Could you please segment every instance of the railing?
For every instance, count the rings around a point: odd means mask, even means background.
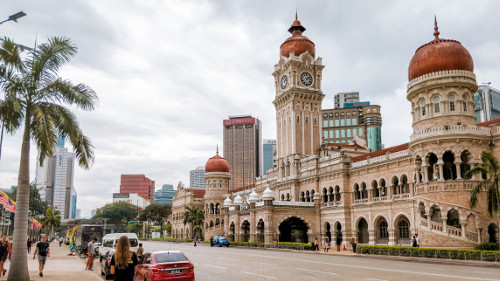
[[[351,168],[354,168],[362,166],[369,164],[380,162],[405,156],[409,155],[409,154],[408,149],[404,150],[379,156],[369,159],[351,163]]]
[[[388,197],[386,196],[381,196],[379,197],[373,197],[372,200],[374,202],[387,201]]]
[[[324,202],[323,205],[324,207],[333,206],[339,206],[341,205],[341,201],[332,201],[328,202]]]
[[[353,202],[356,204],[361,203],[367,203],[368,201],[368,199],[366,198],[362,199],[357,199]]]
[[[465,234],[467,239],[475,242],[478,242],[478,234],[470,232],[467,232],[466,230]]]
[[[255,205],[257,207],[259,207],[264,206],[264,202],[262,201],[258,201],[260,202],[256,202]]]
[[[439,231],[443,231],[443,227],[442,223],[439,223],[431,221],[431,229],[434,230]]]
[[[460,236],[461,238],[462,234],[462,230],[459,228],[458,228],[451,226],[448,225],[447,227],[447,231],[448,233],[456,236]]]
[[[411,238],[398,238],[397,240],[397,244],[400,245],[411,245]]]
[[[233,206],[231,207],[229,207],[229,211],[234,211],[235,209],[235,207]]]
[[[368,161],[367,160],[364,160],[360,161],[351,163],[351,167],[353,168],[362,166],[368,164]]]
[[[420,217],[420,222],[421,226],[428,227],[428,223],[427,219],[426,219],[422,217]]]
[[[481,127],[474,125],[446,125],[442,126],[430,128],[420,131],[413,133],[410,137],[410,141],[414,141],[420,139],[435,136],[447,135],[458,134],[469,134],[486,136],[490,136],[491,129],[487,127]]]
[[[307,207],[314,207],[314,202],[305,202],[287,201],[273,201],[273,206],[290,206]]]
[[[429,182],[417,184],[416,192],[419,193],[431,192],[450,191],[470,191],[479,181],[472,179],[470,180],[456,180],[436,181],[436,180]]]
[[[377,238],[376,244],[388,244],[389,240],[388,238]]]

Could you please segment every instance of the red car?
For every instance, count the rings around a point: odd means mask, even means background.
[[[182,252],[178,251],[156,251],[151,253],[147,253],[144,255],[143,262],[138,265],[138,269],[135,275],[135,279],[138,281],[148,281],[171,280],[177,280],[188,281],[195,280],[194,270],[194,266]]]

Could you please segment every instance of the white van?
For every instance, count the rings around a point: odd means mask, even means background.
[[[101,246],[99,248],[99,254],[100,256],[104,256],[109,250],[114,249],[118,241],[121,236],[126,236],[128,237],[130,241],[131,251],[136,252],[137,250],[139,241],[137,235],[134,233],[111,233],[113,234],[108,234],[103,237],[102,240]]]

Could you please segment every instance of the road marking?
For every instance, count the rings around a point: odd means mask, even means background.
[[[269,279],[277,279],[277,278],[269,276],[262,275],[254,273],[243,271],[239,271],[242,273],[253,275]]]
[[[286,260],[291,260],[296,261],[305,262],[335,266],[351,267],[356,268],[367,269],[371,270],[384,271],[401,273],[405,273],[423,275],[443,277],[461,279],[477,280],[492,281],[500,281],[500,279],[491,279],[485,278],[469,277],[453,275],[433,273],[423,272],[411,271],[403,270],[387,269],[372,267],[363,266],[359,266],[347,264],[331,263],[325,262],[311,261],[302,259],[288,258],[283,258],[274,256],[260,255],[240,253],[232,253],[235,254],[266,258],[270,258]]]
[[[314,272],[318,273],[327,274],[337,275],[337,273],[324,271],[315,270],[311,270],[302,268],[297,268],[295,269],[306,271]]]
[[[386,281],[388,280],[373,278],[363,278],[366,280],[382,281]]]
[[[207,264],[205,262],[205,265],[218,268],[226,270],[229,268],[227,268],[215,265]]]

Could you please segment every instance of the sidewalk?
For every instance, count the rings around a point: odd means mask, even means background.
[[[50,245],[50,249],[51,255],[47,259],[44,271],[44,277],[39,277],[38,264],[38,259],[33,260],[33,254],[37,246],[33,245],[31,254],[28,254],[28,266],[31,280],[69,281],[67,280],[76,281],[101,281],[100,275],[100,265],[97,258],[94,263],[94,272],[84,270],[86,261],[77,256],[68,256],[69,250],[68,246],[63,244],[60,248],[57,242],[52,242]],[[6,262],[7,275],[9,274],[10,261]],[[7,276],[0,279],[5,280]]]

